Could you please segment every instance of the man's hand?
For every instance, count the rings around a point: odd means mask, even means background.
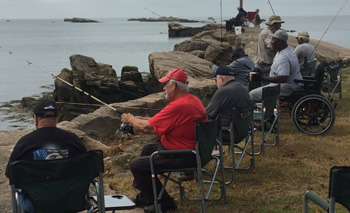
[[[132,120],[135,116],[129,113],[125,114],[127,113],[123,113],[121,116],[121,119],[122,123],[127,124],[131,124],[131,118]]]
[[[262,81],[262,76],[263,78],[261,71],[260,73],[256,72],[251,72],[249,76],[249,81]]]
[[[261,74],[262,72],[260,68],[255,68],[251,71],[253,72]]]

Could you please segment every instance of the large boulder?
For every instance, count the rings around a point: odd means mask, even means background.
[[[215,87],[215,81],[209,77],[213,75],[213,71],[208,67],[211,63],[207,61],[190,54],[182,52],[176,51],[170,51],[168,52],[156,52],[149,55],[150,72],[154,79],[154,87],[158,86],[159,90],[163,89],[158,81],[158,80],[166,75],[169,70],[176,68],[182,69],[188,75],[189,81],[190,92],[200,98],[205,105],[207,104],[210,99]]]
[[[107,103],[110,103],[123,101],[118,82],[118,79],[115,71],[111,65],[96,62],[93,58],[81,55],[72,55],[70,58],[70,63],[73,70],[63,69],[55,80],[55,86],[54,97],[56,101],[67,103],[97,104],[89,94]],[[70,120],[74,117],[82,113],[92,112],[95,109],[90,106],[84,107],[84,105],[77,107],[73,105],[65,105],[62,107],[61,120]]]
[[[72,70],[67,69],[63,69],[56,79],[55,84],[54,99],[62,103],[67,103],[61,106],[60,120],[70,120],[83,113],[85,114],[95,110],[95,104],[99,104],[96,98],[108,104],[110,103],[121,102],[139,98],[147,95],[148,93],[143,82],[141,74],[136,66],[124,66],[122,70],[121,81],[119,81],[115,71],[111,65],[96,62],[93,58],[81,55],[71,55],[70,60]]]
[[[168,34],[169,38],[178,37],[189,37],[193,36],[198,33],[204,31],[221,28],[222,26],[223,25],[215,24],[208,24],[204,26],[200,27],[192,27],[184,26],[178,23],[168,23]]]
[[[124,66],[122,69],[121,75],[121,79],[119,83],[120,88],[123,92],[122,93],[123,100],[131,100],[135,99],[140,98],[147,95],[148,93],[143,82],[142,76],[140,72],[138,71],[138,67],[134,66]]]

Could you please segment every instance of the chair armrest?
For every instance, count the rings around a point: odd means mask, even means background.
[[[299,83],[309,84],[313,84],[317,83],[317,81],[313,79],[294,79],[294,82]]]
[[[192,154],[194,154],[194,151],[190,149],[185,149],[183,150],[159,150],[158,153],[160,155],[167,155],[180,156],[184,156]]]
[[[306,80],[314,80],[314,77],[312,76],[303,76],[303,79]]]
[[[328,211],[330,205],[329,204],[329,203],[317,195],[314,191],[309,190],[305,192],[304,199],[304,212],[307,212],[307,204],[308,200],[310,200],[322,208],[326,211]]]

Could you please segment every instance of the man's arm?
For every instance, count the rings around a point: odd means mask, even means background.
[[[148,121],[149,120],[144,118],[146,117],[136,117],[133,115],[129,113],[127,114],[123,113],[121,117],[123,119],[121,119],[123,123],[132,125],[135,129],[138,129],[146,133],[153,134],[151,133],[155,133],[155,131]]]
[[[262,76],[262,81],[273,83],[285,83],[287,80],[289,76],[271,76],[273,77],[267,76]]]

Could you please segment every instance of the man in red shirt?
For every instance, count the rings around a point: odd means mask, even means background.
[[[196,122],[208,121],[205,109],[201,101],[196,97],[188,93],[188,82],[187,77],[184,71],[180,69],[174,69],[169,71],[167,75],[158,81],[164,84],[164,89],[167,99],[171,102],[162,110],[152,118],[140,117],[136,117],[131,114],[122,114],[122,121],[123,123],[132,125],[135,129],[138,129],[146,133],[155,133],[161,140],[161,142],[156,142],[148,143],[144,146],[140,157],[130,162],[130,168],[133,174],[134,178],[133,186],[141,191],[133,200],[137,206],[144,207],[145,212],[151,212],[154,210],[152,184],[150,164],[150,156],[154,151],[161,150],[195,149],[195,126]],[[155,168],[159,169],[168,168],[178,168],[191,167],[196,165],[196,161],[195,156],[185,157],[163,156],[159,155],[155,157]],[[162,211],[175,210],[177,207],[172,197],[165,191],[160,202]],[[160,180],[156,177],[157,188],[159,193],[161,186]]]

